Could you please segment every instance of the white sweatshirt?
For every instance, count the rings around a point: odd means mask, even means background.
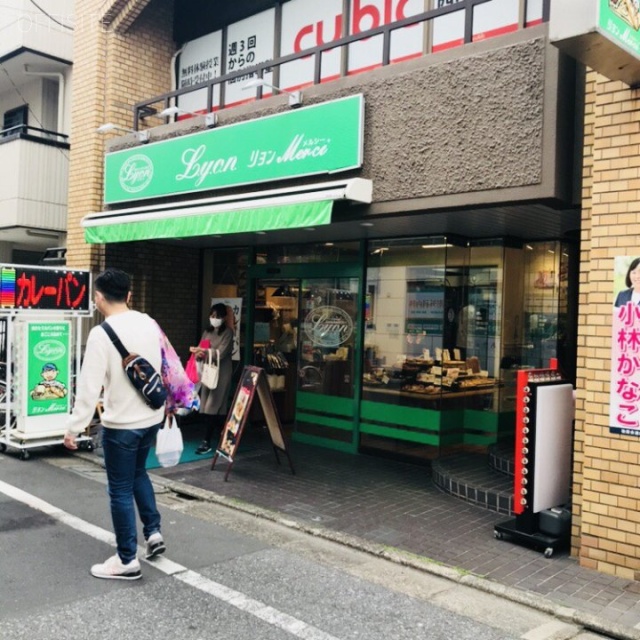
[[[96,405],[104,387],[102,423],[105,427],[117,429],[133,429],[146,428],[161,423],[164,417],[164,407],[156,410],[146,405],[140,394],[131,383],[124,371],[120,354],[102,327],[97,325],[89,332],[84,358],[78,379],[74,407],[66,426],[68,433],[80,434],[88,427],[96,409]],[[148,360],[160,374],[161,368],[160,334],[157,324],[147,315],[134,310],[109,316],[108,322],[127,350],[142,356]]]

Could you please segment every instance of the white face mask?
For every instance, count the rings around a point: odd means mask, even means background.
[[[222,319],[216,318],[210,318],[210,322],[211,326],[215,328],[219,328],[222,325],[223,321]]]

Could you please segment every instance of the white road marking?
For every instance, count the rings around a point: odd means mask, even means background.
[[[230,605],[304,640],[338,640],[338,638],[300,620],[252,598],[243,593],[227,587],[162,556],[149,561],[143,560],[163,573]],[[0,492],[8,497],[46,514],[58,521],[78,531],[115,547],[115,538],[114,534],[66,512],[10,484],[0,481]],[[145,549],[139,545],[139,555],[144,558]]]

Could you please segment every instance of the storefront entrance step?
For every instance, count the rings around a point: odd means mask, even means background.
[[[507,515],[513,515],[513,478],[490,469],[488,454],[458,454],[458,455],[442,458],[434,461],[432,465],[432,475],[434,483],[439,489],[448,494],[488,510]]]
[[[515,468],[514,459],[515,455],[514,450],[514,441],[510,440],[492,445],[488,448],[489,458],[489,465],[492,470],[508,475],[513,478]]]

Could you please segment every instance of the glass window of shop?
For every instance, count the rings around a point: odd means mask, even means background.
[[[502,284],[504,265],[504,248],[500,246],[476,248],[457,246],[446,238],[424,238],[409,242],[376,243],[371,246],[368,262],[366,290],[364,383],[367,390],[383,394],[395,403],[414,402],[417,397],[433,402],[451,399],[455,407],[480,401],[483,407],[492,408],[492,395],[485,390],[493,390],[499,373],[502,307]],[[480,390],[484,393],[471,395],[467,392]]]
[[[303,264],[326,263],[358,262],[360,258],[360,241],[351,242],[329,242],[306,244],[295,244],[271,245],[259,247],[256,252],[256,264]]]
[[[362,242],[333,242],[257,247],[256,264],[250,269],[255,293],[255,307],[253,329],[253,364],[264,368],[280,418],[285,428],[290,428],[297,439],[310,438],[332,447],[351,449],[353,445],[355,395],[360,383],[360,285],[362,273]]]
[[[559,242],[527,244],[509,242],[502,239],[472,243],[458,239],[440,237],[376,242],[369,246],[365,292],[365,326],[360,449],[382,449],[413,457],[434,457],[462,447],[485,447],[510,434],[515,403],[515,372],[518,368],[548,366],[551,356],[571,361],[570,328],[576,319],[570,308],[571,295],[568,291],[570,256],[574,249]]]

